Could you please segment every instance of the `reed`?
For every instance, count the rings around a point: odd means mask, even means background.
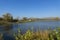
[[[17,35],[15,33],[15,39],[18,40],[60,40],[60,29],[53,29],[55,30],[51,30],[39,31],[34,32],[30,30],[26,31],[26,33],[22,35],[20,33],[20,29]]]

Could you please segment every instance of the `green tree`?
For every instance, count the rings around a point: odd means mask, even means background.
[[[27,17],[23,17],[23,20],[27,20]]]
[[[57,18],[56,16],[55,20],[59,20],[58,16]]]
[[[7,13],[3,15],[3,19],[6,21],[11,22],[13,20],[13,16],[9,13]]]

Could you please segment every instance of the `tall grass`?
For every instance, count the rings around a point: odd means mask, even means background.
[[[17,32],[19,33],[15,33],[13,34],[15,39],[16,40],[60,40],[60,28],[56,28],[58,29],[50,30],[38,31],[34,32],[30,30],[27,30],[26,33],[22,34],[21,35],[21,30],[19,28]],[[0,40],[1,40],[5,39],[3,38],[3,34],[0,34]]]
[[[30,30],[26,31],[26,33],[22,35],[21,33],[20,35],[20,30],[18,30],[18,34],[15,34],[15,39],[18,40],[60,40],[60,29],[53,29],[55,30],[50,31],[52,30],[39,31],[34,32]]]

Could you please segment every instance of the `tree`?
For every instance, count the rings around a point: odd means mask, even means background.
[[[58,21],[60,19],[57,17],[54,19]]]
[[[23,17],[23,20],[27,20],[27,17]]]
[[[19,17],[18,17],[14,19],[13,18],[13,22],[19,22]]]
[[[9,13],[7,13],[3,15],[3,19],[6,21],[11,22],[13,19],[12,15]]]

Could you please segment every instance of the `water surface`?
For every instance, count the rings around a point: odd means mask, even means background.
[[[14,24],[13,26],[13,30],[16,31],[19,27],[23,33],[24,32],[28,30],[29,29],[34,31],[41,30],[46,30],[50,28],[53,30],[54,29],[57,27],[60,27],[60,21],[38,21],[34,22],[30,22],[26,23]]]

